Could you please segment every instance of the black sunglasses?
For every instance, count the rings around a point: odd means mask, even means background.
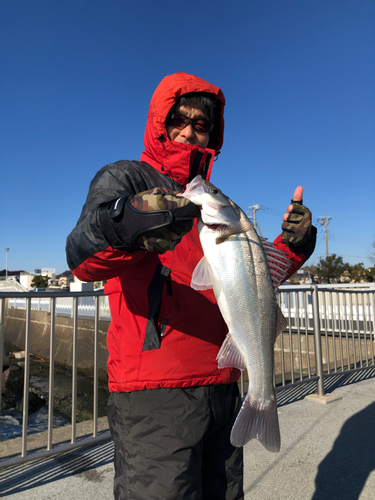
[[[214,126],[210,121],[202,118],[190,118],[177,112],[173,112],[168,116],[167,120],[167,124],[172,126],[178,129],[182,129],[186,127],[190,123],[195,130],[202,133],[208,133],[212,131]]]

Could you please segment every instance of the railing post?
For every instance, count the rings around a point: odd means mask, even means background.
[[[94,299],[94,308],[95,306],[94,317],[94,368],[93,405],[93,437],[97,437],[98,427],[98,344],[99,322],[99,301],[100,297],[96,296]]]
[[[4,334],[5,312],[5,298],[1,298],[0,301],[0,413],[1,415],[2,403],[2,381],[3,365],[4,343]]]
[[[76,424],[77,402],[77,348],[78,326],[78,298],[76,295],[73,299],[73,332],[72,355],[72,406],[71,429],[72,429],[71,436],[71,443],[75,443],[76,439]]]
[[[24,384],[23,407],[22,434],[22,449],[21,456],[25,457],[27,453],[27,440],[29,400],[29,384],[30,362],[30,337],[31,315],[31,298],[27,296],[26,303],[26,321],[25,344],[25,354],[24,377]]]
[[[313,321],[314,327],[314,341],[315,351],[316,371],[319,378],[317,384],[317,392],[318,396],[325,396],[324,383],[323,367],[322,354],[322,350],[320,328],[319,310],[318,291],[318,286],[313,284],[312,288]]]
[[[49,370],[49,386],[48,409],[48,430],[47,449],[51,450],[53,446],[52,438],[53,430],[53,413],[54,391],[54,360],[55,338],[55,320],[56,298],[51,296],[49,310],[50,308],[50,347]]]

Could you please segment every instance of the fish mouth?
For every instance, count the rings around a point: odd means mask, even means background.
[[[217,203],[210,203],[206,201],[205,200],[205,205],[217,211],[218,210],[231,206],[229,204]]]

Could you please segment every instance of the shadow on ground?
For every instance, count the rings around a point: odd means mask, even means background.
[[[333,500],[337,499],[354,500],[358,499],[369,475],[375,468],[375,453],[374,449],[375,435],[375,403],[372,403],[346,421],[330,452],[320,464],[315,481],[316,489],[312,500]]]
[[[14,494],[42,486],[46,484],[78,474],[83,474],[87,480],[95,482],[101,482],[101,473],[96,470],[99,467],[113,463],[113,442],[111,439],[98,446],[94,446],[85,448],[81,448],[69,453],[31,462],[21,465],[0,470],[0,495]]]
[[[375,378],[375,368],[370,368],[365,370],[344,374],[333,375],[324,379],[324,386],[326,394],[331,393],[337,388],[348,385],[368,379]],[[307,395],[312,394],[317,392],[317,381],[305,383],[294,387],[290,387],[284,390],[277,390],[277,403],[279,407],[304,399]]]
[[[375,453],[374,449],[375,437],[375,404],[374,402],[347,420],[343,426],[331,450],[320,464],[315,480],[316,489],[312,500],[358,500],[369,475],[375,468]],[[325,392],[330,394],[336,389],[365,380],[375,378],[375,368],[327,377],[324,382]],[[315,393],[317,389],[316,381],[298,386],[277,393],[278,406],[280,407],[305,398],[308,394]]]

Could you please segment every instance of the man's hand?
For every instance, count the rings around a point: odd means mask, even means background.
[[[177,193],[164,188],[157,188],[139,193],[128,200],[128,210],[125,211],[125,223],[130,222],[131,217],[134,224],[139,225],[133,233],[132,244],[138,248],[162,254],[169,250],[174,250],[175,246],[181,241],[182,237],[188,233],[192,228],[194,223],[194,219],[199,216],[200,210],[197,206]],[[141,219],[144,222],[140,228]]]
[[[300,250],[301,249],[310,243],[312,227],[310,210],[302,204],[303,194],[303,186],[298,186],[295,190],[293,198],[291,201],[291,205],[289,205],[286,212],[283,217],[282,231],[282,241],[292,249]]]
[[[173,250],[183,237],[192,229],[195,218],[199,216],[200,211],[198,207],[184,197],[178,196],[178,192],[169,190],[163,187],[159,187],[141,192],[130,197],[122,197],[105,204],[98,209],[98,222],[109,244],[114,248],[131,252],[140,249],[162,254],[169,250]]]

